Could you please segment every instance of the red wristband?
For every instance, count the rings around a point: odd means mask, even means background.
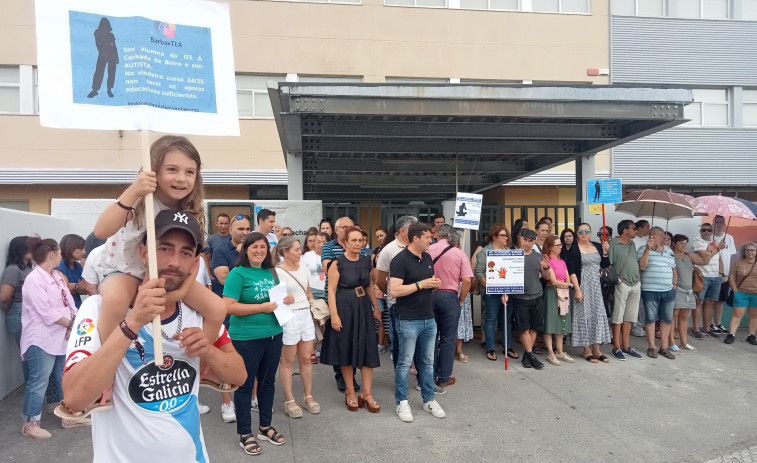
[[[122,332],[127,338],[133,341],[135,341],[138,339],[138,335],[131,330],[127,325],[125,320],[122,320],[119,325]]]

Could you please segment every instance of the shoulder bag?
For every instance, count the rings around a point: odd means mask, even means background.
[[[695,267],[693,272],[692,285],[692,291],[695,293],[699,293],[704,289],[705,283],[704,277],[702,272],[700,268]]]
[[[631,254],[631,248],[629,245],[628,249],[629,249],[626,259],[621,267],[620,272],[616,272],[612,264],[610,266],[600,269],[600,280],[603,285],[610,286],[614,286],[622,282],[619,275],[625,267]]]
[[[754,262],[752,266],[749,273],[737,284],[737,293],[741,285],[751,274],[754,269],[755,265],[757,261]],[[735,291],[731,290],[727,298],[726,303],[731,307],[733,307],[734,299],[734,292]]]
[[[322,327],[330,317],[330,311],[327,303],[321,299],[309,299],[310,310],[313,317]],[[301,284],[297,278],[288,271],[279,266],[279,268],[291,276],[301,288],[307,297],[307,289]]]

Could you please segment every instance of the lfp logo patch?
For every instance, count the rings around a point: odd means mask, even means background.
[[[176,25],[171,23],[156,21],[155,24],[156,29],[163,35],[168,38],[174,38],[176,31]]]
[[[88,318],[81,320],[77,327],[77,335],[82,336],[89,334],[95,327],[94,323],[92,319]]]

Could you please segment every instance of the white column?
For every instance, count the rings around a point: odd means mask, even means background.
[[[287,152],[286,157],[287,162],[288,184],[288,200],[303,200],[304,196],[302,155],[289,152]]]
[[[588,205],[586,201],[586,184],[587,180],[591,180],[596,178],[595,161],[594,155],[583,155],[575,160],[576,178],[576,202],[581,221],[585,222],[590,218],[589,214]]]

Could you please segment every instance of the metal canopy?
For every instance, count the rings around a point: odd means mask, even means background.
[[[286,83],[269,82],[268,89],[283,149],[287,158],[290,192],[302,190],[302,199],[321,199],[325,201],[440,201],[454,197],[457,181],[459,191],[479,192],[573,160],[582,155],[595,153],[685,122],[683,107],[693,101],[690,90],[680,89],[582,85],[569,85],[368,84]]]

